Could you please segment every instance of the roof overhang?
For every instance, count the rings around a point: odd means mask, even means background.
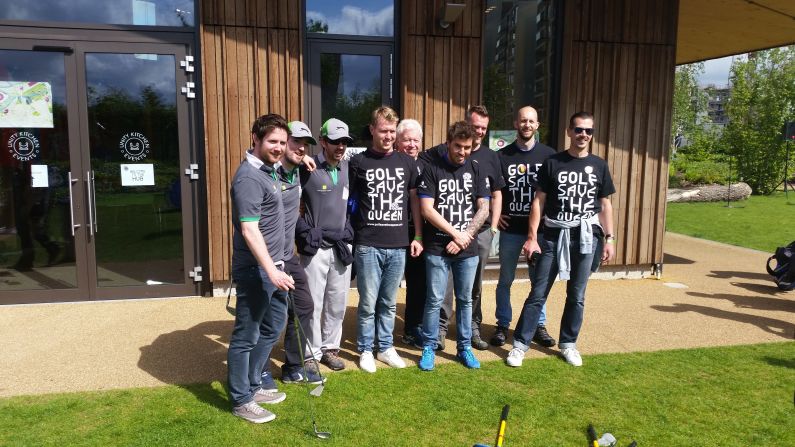
[[[680,0],[676,58],[676,65],[689,63],[786,45],[795,43],[795,1],[791,0]]]

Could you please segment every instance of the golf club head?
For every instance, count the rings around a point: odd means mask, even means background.
[[[314,434],[317,438],[324,439],[329,439],[331,436],[331,432],[321,431],[318,430],[316,425],[313,420],[313,426]]]
[[[308,393],[312,396],[319,397],[321,396],[324,390],[324,384],[320,384]]]

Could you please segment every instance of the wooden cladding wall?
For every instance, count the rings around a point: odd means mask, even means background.
[[[300,21],[300,0],[202,0],[201,44],[202,48],[202,84],[204,105],[205,151],[208,199],[209,265],[211,281],[229,280],[232,229],[230,218],[229,183],[250,142],[250,125],[256,117],[268,113],[278,113],[291,120],[302,116],[303,94]]]
[[[463,119],[468,106],[481,103],[482,62],[483,0],[467,1],[461,17],[446,30],[439,26],[439,15],[445,0],[402,0],[401,5],[400,53],[401,117],[417,119],[423,125],[424,145],[430,147],[445,140],[447,127],[453,122]]]
[[[644,265],[662,262],[671,122],[678,1],[664,2],[639,2],[632,0],[579,0],[565,2],[565,10],[560,118],[561,126],[559,141],[570,144],[564,132],[570,115],[582,109],[594,113],[596,131],[592,147],[593,152],[608,161],[617,193],[612,196],[615,226],[618,239],[615,265]]]

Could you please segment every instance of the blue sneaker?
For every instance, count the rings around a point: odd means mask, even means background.
[[[272,376],[268,370],[265,370],[261,376],[261,389],[266,392],[271,393],[278,392],[278,388]]]
[[[474,355],[471,350],[472,349],[468,347],[458,352],[456,356],[461,363],[468,368],[473,369],[480,369],[480,363]]]
[[[434,347],[429,346],[425,346],[423,349],[422,355],[418,365],[420,370],[425,371],[430,371],[434,369],[435,356]]]
[[[300,383],[304,381],[303,368],[300,366],[291,366],[287,368],[282,367],[282,382],[286,384]],[[323,384],[325,380],[321,378],[317,371],[307,366],[307,371],[308,383],[315,385]]]

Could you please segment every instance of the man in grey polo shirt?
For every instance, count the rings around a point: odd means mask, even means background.
[[[281,186],[274,166],[285,150],[289,131],[286,121],[280,115],[270,114],[259,117],[253,124],[251,132],[252,146],[234,176],[231,186],[233,237],[232,276],[236,283],[237,297],[235,322],[228,349],[228,387],[234,415],[254,423],[264,423],[274,419],[275,415],[261,407],[259,403],[279,403],[287,397],[284,393],[263,390],[261,383],[261,374],[265,363],[285,324],[287,312],[287,291],[295,286],[292,278],[283,271],[285,235],[285,222]]]
[[[313,158],[318,168],[311,172],[301,170],[301,182],[304,213],[299,222],[297,244],[309,283],[314,309],[307,331],[314,358],[334,370],[344,369],[345,364],[338,356],[342,334],[342,327],[350,284],[352,256],[350,249],[353,239],[353,230],[348,222],[347,201],[349,193],[348,162],[343,159],[348,145],[353,141],[349,134],[347,125],[340,120],[332,118],[325,122],[320,131],[320,141],[323,151]]]
[[[304,360],[311,359],[311,355],[305,353],[310,350],[302,339],[299,346],[294,316],[297,316],[304,333],[309,326],[314,308],[306,274],[295,252],[295,234],[299,213],[301,190],[299,171],[300,165],[311,170],[317,167],[310,157],[305,157],[306,150],[311,145],[317,144],[306,124],[299,121],[293,121],[287,124],[290,130],[286,148],[277,167],[277,171],[281,185],[285,222],[284,271],[293,278],[295,287],[292,293],[292,299],[289,303],[288,316],[284,337],[285,362],[282,366],[282,382],[287,383],[303,382],[305,370],[309,383],[320,384],[323,380],[320,375],[315,362],[310,361],[303,367]],[[266,368],[262,375],[262,388],[268,391],[276,392],[278,388],[269,370],[266,361]]]

